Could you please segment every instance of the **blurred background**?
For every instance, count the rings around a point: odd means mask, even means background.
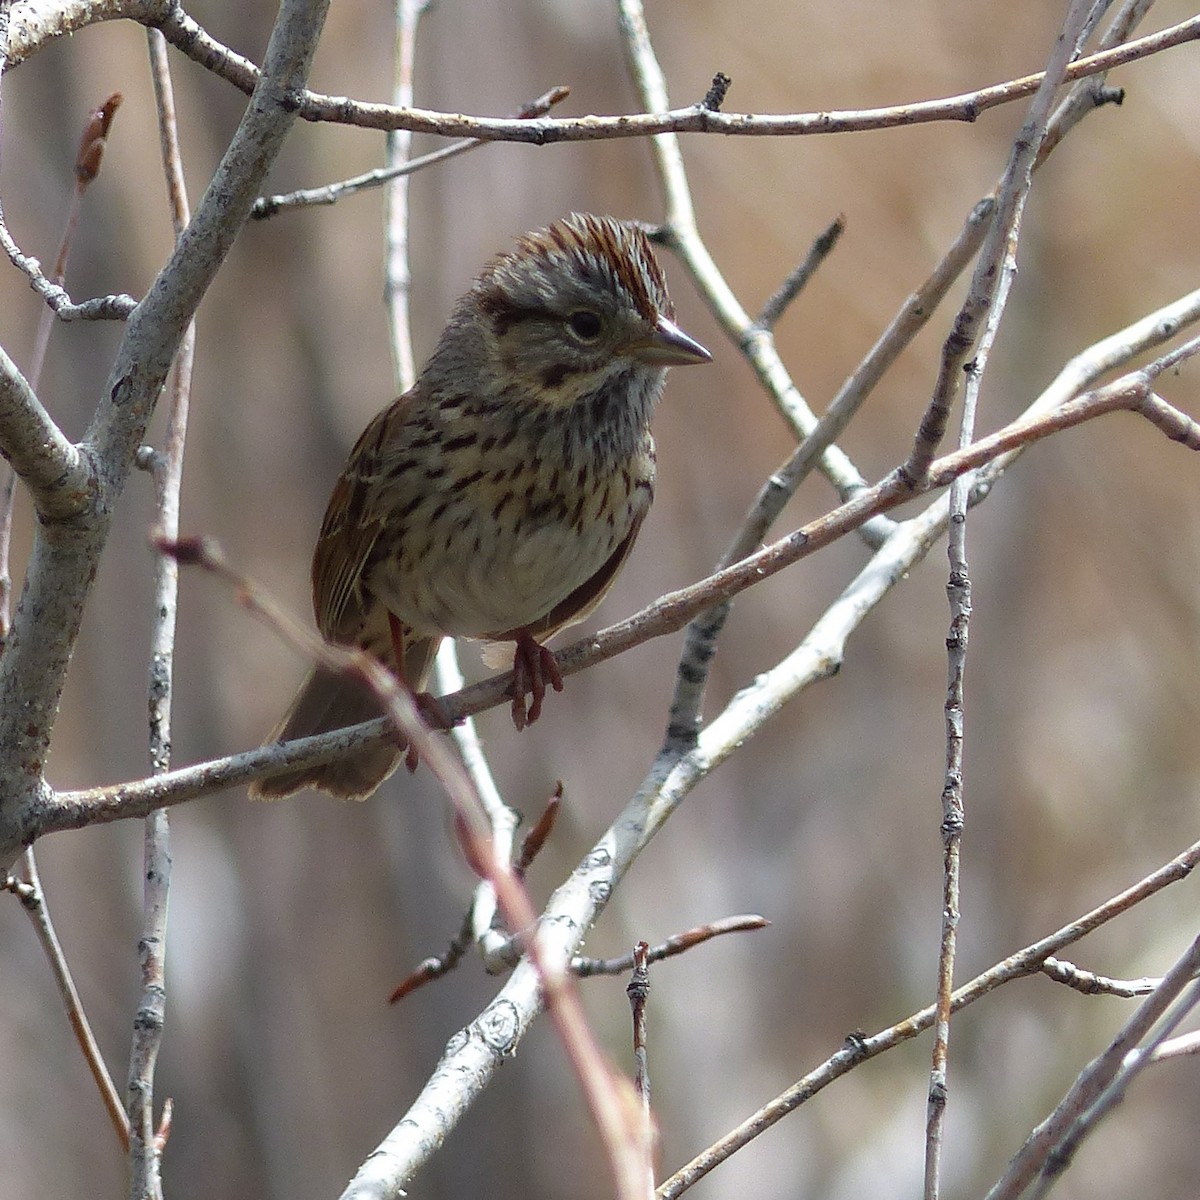
[[[664,1176],[836,1049],[850,1030],[877,1031],[932,1001],[940,903],[946,564],[940,549],[865,622],[839,675],[805,694],[690,797],[623,884],[586,947],[609,955],[734,912],[762,912],[771,928],[709,945],[655,969],[648,1020]],[[1197,839],[1200,793],[1197,461],[1143,423],[1119,415],[1045,442],[1024,457],[968,526],[975,603],[968,677],[963,914],[957,975],[963,981],[1141,877]],[[174,810],[168,1022],[157,1087],[176,1107],[164,1171],[169,1200],[236,1196],[320,1200],[335,1195],[414,1097],[448,1040],[498,988],[470,956],[455,974],[389,1009],[388,991],[457,930],[473,881],[448,836],[446,806],[424,771],[396,777],[361,807],[310,795],[264,807],[235,791]],[[247,227],[202,308],[183,510],[183,531],[209,533],[296,613],[308,617],[308,559],[332,482],[350,443],[392,392],[382,304],[382,197],[376,193]],[[757,308],[838,212],[848,225],[836,252],[778,326],[779,347],[807,401],[820,411],[1000,174],[1025,102],[961,123],[789,140],[688,136],[683,145],[704,237],[747,309]],[[984,431],[1020,413],[1072,354],[1198,285],[1195,51],[1184,47],[1115,73],[1126,102],[1089,115],[1038,176],[1028,209],[1017,283],[982,398]],[[1040,69],[1066,5],[658,0],[647,16],[677,106],[699,100],[718,69],[733,77],[728,110],[775,112],[861,107],[949,95]],[[88,194],[68,281],[73,296],[146,289],[171,246],[143,30],[122,22],[66,38],[4,77],[2,195],[8,225],[26,252],[53,261],[86,111],[122,91],[101,177]],[[673,375],[658,418],[659,500],[595,628],[708,573],[792,438],[673,261],[665,262],[681,324],[715,352],[713,368]],[[546,147],[492,145],[411,180],[414,337],[419,361],[480,264],[515,235],[575,208],[657,221],[663,204],[645,144],[625,141]],[[658,749],[681,638],[676,635],[573,678],[536,727],[518,736],[501,709],[480,722],[503,795],[531,817],[562,778],[566,813],[529,882],[543,898],[622,808]],[[0,1195],[121,1196],[125,1167],[20,904],[0,901]],[[1040,978],[1016,983],[964,1012],[953,1027],[946,1183],[950,1194],[979,1194],[1132,1009],[1130,1001],[1083,997]],[[453,111],[504,115],[556,83],[573,88],[562,114],[636,111],[611,8],[561,0],[441,0],[420,24],[416,102]],[[823,1093],[695,1188],[697,1198],[902,1197],[919,1192],[929,1037],[868,1064]],[[611,1194],[606,1167],[555,1035],[543,1021],[409,1192],[417,1200],[470,1196],[588,1200]],[[150,623],[150,483],[136,473],[123,499],[72,670],[47,774],[59,789],[114,782],[146,774],[145,685]],[[57,927],[113,1075],[123,1081],[138,986],[142,829],[126,823],[45,840],[37,853]],[[304,665],[210,578],[184,575],[174,725],[176,766],[257,745],[286,703]],[[1061,1197],[1194,1196],[1200,1184],[1200,1074],[1187,1059],[1144,1076],[1058,1187]],[[742,596],[722,639],[708,712],[790,650],[866,559],[863,544],[849,539]],[[871,480],[903,458],[932,385],[949,307],[889,374],[842,443]],[[1071,950],[1072,961],[1116,977],[1163,973],[1195,932],[1196,882],[1182,883]],[[390,90],[390,5],[346,0],[333,5],[312,82],[318,90],[384,101]],[[120,329],[80,323],[55,330],[40,397],[70,435],[81,435],[103,386]],[[243,110],[243,96],[172,54],[188,176],[195,202]],[[330,182],[382,163],[382,134],[298,124],[271,181],[273,191]],[[195,0],[187,10],[224,43],[260,62],[274,7]],[[0,269],[0,340],[25,366],[39,309],[22,276]],[[619,1062],[629,1061],[624,978],[583,987],[601,1041]],[[780,533],[832,507],[831,489],[814,478],[787,510]],[[1193,364],[1161,384],[1168,400],[1200,412]],[[1165,0],[1143,31],[1190,16],[1184,0]],[[13,556],[18,581],[31,532],[22,497]]]

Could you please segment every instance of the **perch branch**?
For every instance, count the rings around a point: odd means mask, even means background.
[[[924,492],[945,486],[955,478],[1061,431],[1115,411],[1130,411],[1145,417],[1170,438],[1192,449],[1200,449],[1200,426],[1156,395],[1151,385],[1159,373],[1200,348],[1193,340],[1151,365],[1039,415],[1020,419],[965,449],[935,460],[921,485],[910,484],[896,471],[851,501],[745,559],[693,585],[665,595],[631,617],[563,649],[555,656],[563,676],[576,673],[655,637],[678,631],[695,615],[828,545],[877,513],[887,511]],[[339,731],[261,748],[137,782],[65,793],[28,807],[25,841],[52,832],[138,816],[163,805],[175,804],[294,767],[323,762],[370,744],[388,733],[388,722],[380,719]],[[513,683],[512,673],[505,671],[442,700],[451,721],[506,701]]]

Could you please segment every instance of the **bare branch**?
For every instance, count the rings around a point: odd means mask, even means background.
[[[1017,268],[1017,247],[1025,203],[1032,185],[1033,173],[1052,113],[1055,92],[1085,35],[1089,20],[1100,15],[1090,0],[1072,0],[1029,114],[1017,136],[999,190],[996,211],[979,257],[966,301],[944,351],[939,387],[948,377],[952,384],[945,395],[936,395],[921,428],[930,441],[919,441],[902,471],[923,470],[941,437],[935,427],[946,424],[963,356],[975,350],[964,393],[959,449],[967,448],[973,440],[979,390]],[[960,860],[965,815],[963,750],[965,738],[964,685],[972,606],[971,583],[966,552],[966,522],[971,486],[969,474],[954,479],[949,492],[950,525],[947,546],[949,565],[947,595],[952,617],[947,638],[946,765],[942,794],[943,887],[936,991],[934,1035],[927,1106],[923,1193],[926,1200],[938,1200],[941,1194],[941,1167],[947,1100],[951,1005],[960,905]],[[973,323],[984,323],[977,345],[967,326],[967,313]]]
[[[96,298],[79,303],[73,302],[65,289],[46,276],[38,259],[23,253],[10,233],[0,210],[0,245],[12,264],[28,277],[31,287],[58,318],[65,321],[82,320],[126,320],[136,307],[137,301],[124,293]]]
[[[631,1007],[633,1031],[633,1053],[635,1066],[634,1085],[640,1104],[640,1137],[645,1176],[646,1198],[652,1200],[654,1188],[654,1151],[657,1140],[656,1128],[651,1109],[651,1089],[648,1058],[647,1005],[650,989],[648,944],[640,941],[634,948],[632,973],[626,988]]]
[[[1161,978],[1146,978],[1130,980],[1115,979],[1083,970],[1071,963],[1054,957],[1048,957],[1041,966],[1041,972],[1051,979],[1086,995],[1108,995],[1123,998],[1131,998],[1149,994],[1162,983]]]
[[[936,1008],[930,1006],[871,1037],[858,1032],[849,1036],[841,1049],[666,1180],[657,1191],[658,1200],[673,1200],[775,1123],[863,1061],[876,1057],[932,1027]],[[1013,954],[954,992],[951,1008],[955,1013],[1010,981],[1039,972],[1046,959],[1168,886],[1186,879],[1200,861],[1200,841],[1145,878],[1049,936]]]
[[[665,133],[716,133],[747,136],[790,136],[884,129],[938,121],[974,122],[984,111],[1034,95],[1044,77],[1037,73],[950,97],[871,109],[773,115],[720,112],[702,102],[681,110],[612,116],[523,122],[519,119],[487,118],[370,103],[305,91],[298,100],[301,119],[476,139],[513,141],[543,145],[559,142],[641,137]],[[162,0],[14,0],[6,67],[16,66],[54,38],[104,20],[127,18],[159,28],[169,42],[190,58],[249,95],[257,84],[258,71],[253,63],[220,44],[178,6]],[[1200,38],[1200,16],[1150,35],[1072,62],[1065,76],[1068,82],[1103,73]]]
[[[285,194],[262,197],[256,200],[251,216],[255,219],[267,219],[290,208],[330,205],[355,194],[402,178],[488,144],[478,139],[464,139],[415,158],[408,158],[345,180],[317,188],[304,189]],[[515,115],[518,119],[529,119],[543,115],[570,94],[570,88],[559,85],[519,109]]]
[[[32,851],[27,851],[23,857],[26,876],[24,881],[8,875],[3,878],[2,888],[16,895],[29,915],[50,967],[65,1007],[70,1025],[96,1084],[123,1151],[127,1152],[130,1144],[130,1128],[121,1099],[92,1031],[50,915]]]
[[[72,503],[55,515],[64,524],[39,526],[25,581],[25,602],[15,619],[0,667],[0,840],[7,853],[27,839],[30,818],[48,798],[41,774],[72,649],[116,505],[188,322],[232,245],[267,172],[295,118],[295,105],[318,41],[328,0],[285,0],[266,52],[265,72],[204,197],[166,266],[129,320],[104,393],[81,449],[95,469],[95,488],[82,497],[65,490]],[[0,404],[0,431],[22,437],[17,451],[47,476],[46,463],[28,448],[30,417],[17,424],[16,412],[37,412],[18,389],[12,372],[0,364],[5,385]],[[13,11],[9,34],[20,28],[20,14]],[[52,477],[38,481],[46,493],[57,480]],[[55,458],[64,459],[65,450],[54,442]]]
[[[839,214],[834,220],[814,241],[807,255],[788,275],[777,290],[764,304],[754,324],[761,329],[772,330],[785,311],[807,285],[815,272],[822,264],[832,251],[845,229],[845,215]]]
[[[1164,1022],[1158,1040],[1162,1040],[1200,999],[1200,987],[1194,978],[1200,969],[1200,939],[1195,940],[1106,1048],[1080,1075],[1052,1113],[1032,1131],[1024,1146],[1013,1158],[1003,1176],[987,1194],[987,1200],[1016,1200],[1040,1175],[1039,1182],[1048,1186],[1068,1165],[1083,1138],[1120,1097],[1133,1078],[1150,1060],[1151,1054],[1135,1049],[1157,1023]],[[1043,1195],[1044,1186],[1033,1194]]]
[[[40,403],[33,389],[4,350],[0,346],[0,448],[16,473],[29,489],[38,512],[47,520],[66,520],[84,510],[91,502],[95,492],[95,483],[87,458],[62,432]]]
[[[675,935],[660,945],[647,949],[646,960],[649,965],[683,953],[716,937],[732,933],[758,930],[766,927],[771,923],[760,915],[742,915],[725,918]],[[635,966],[635,956],[631,953],[612,959],[602,960],[583,957],[573,958],[571,966],[572,972],[582,978],[598,975],[617,975],[633,970]]]
[[[130,1194],[133,1200],[162,1200],[161,1157],[170,1118],[167,1100],[161,1125],[155,1123],[154,1089],[155,1071],[165,1029],[167,921],[172,867],[168,813],[163,809],[147,816],[143,838],[143,927],[138,943],[142,991],[134,1021],[128,1076],[128,1090],[132,1129]],[[171,724],[174,689],[174,654],[178,607],[179,564],[169,555],[158,555],[155,566],[153,623],[148,685],[149,757],[152,772],[159,775],[170,769],[172,737]],[[167,538],[178,537],[181,487],[196,339],[194,321],[184,331],[174,369],[164,451],[152,457],[158,530]],[[148,29],[147,39],[169,203],[176,240],[181,236],[190,218],[166,42],[156,30]]]
[[[1115,411],[1137,412],[1189,449],[1200,449],[1200,426],[1153,394],[1150,381],[1159,369],[1145,368],[1039,416],[1022,418],[967,448],[934,461],[923,483],[915,487],[895,472],[850,502],[769,545],[757,553],[686,588],[665,595],[633,616],[563,649],[555,657],[563,676],[571,675],[653,638],[677,631],[699,613],[799,561],[843,536],[877,513],[887,511],[923,492],[946,486],[959,475],[974,470],[1061,431]],[[389,720],[381,718],[348,729],[272,745],[138,782],[58,794],[53,800],[29,805],[24,839],[29,840],[51,832],[146,815],[155,808],[180,803],[292,767],[328,761],[389,735]],[[513,684],[513,672],[504,672],[440,700],[448,719],[454,721],[507,701]],[[775,710],[761,707],[759,725]]]
[[[793,136],[884,129],[941,121],[974,122],[984,111],[1034,95],[1043,80],[1042,74],[1033,74],[946,98],[860,110],[768,115],[715,111],[703,101],[684,109],[634,114],[523,122],[512,118],[485,118],[364,102],[345,97],[306,93],[299,112],[303,119],[370,128],[545,145],[568,141],[587,141],[649,136],[667,133],[716,133],[746,136]],[[1105,72],[1200,38],[1199,16],[1115,48],[1073,61],[1064,77],[1069,82]],[[222,48],[188,18],[163,21],[161,30],[179,49],[248,93],[253,85],[253,74],[246,70],[245,60]],[[22,54],[22,47],[16,43],[13,53]]]

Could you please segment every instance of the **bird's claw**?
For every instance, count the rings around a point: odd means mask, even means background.
[[[453,727],[453,723],[440,699],[428,692],[413,693],[413,699],[422,723],[432,730],[446,731]],[[411,773],[416,772],[420,759],[416,747],[409,741],[405,750],[404,763],[407,770]]]
[[[535,722],[541,714],[547,684],[560,693],[563,689],[563,680],[553,653],[528,634],[522,634],[517,638],[513,665],[514,675],[512,709],[512,717],[515,727],[520,730]],[[526,701],[527,692],[531,697],[527,708]]]

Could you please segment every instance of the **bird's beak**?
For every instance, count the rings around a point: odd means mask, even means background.
[[[687,365],[712,361],[712,356],[709,351],[686,334],[667,318],[659,317],[654,330],[643,340],[631,347],[630,354],[641,362],[656,366]]]

